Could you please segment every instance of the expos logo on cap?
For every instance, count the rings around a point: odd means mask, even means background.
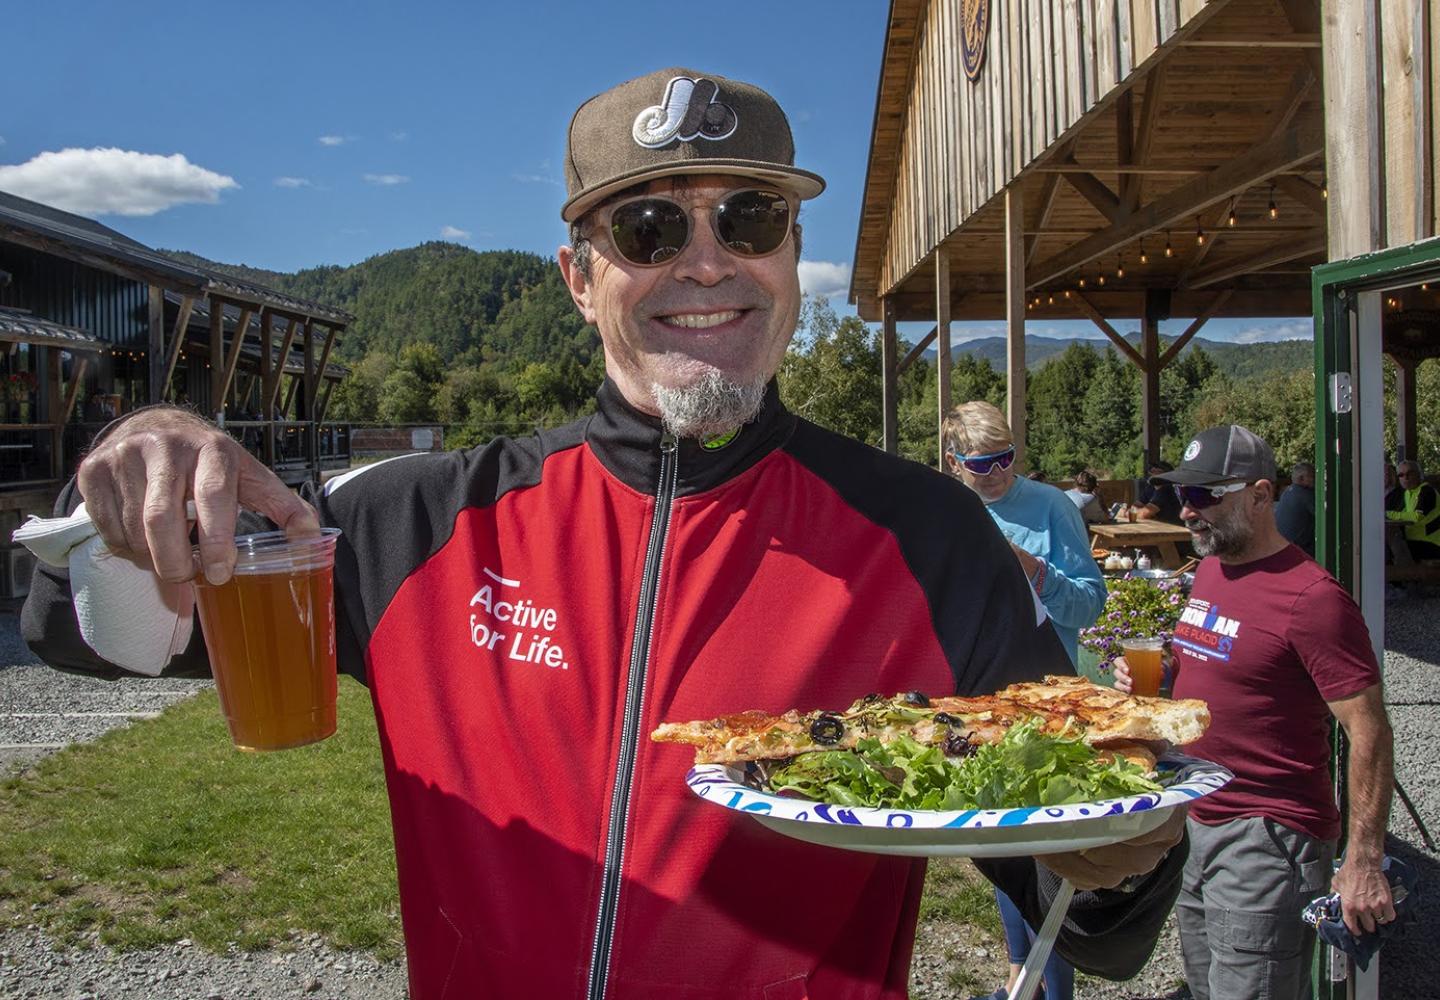
[[[632,128],[632,136],[637,144],[652,149],[661,147],[676,139],[687,143],[700,138],[715,141],[725,139],[734,133],[738,125],[738,116],[731,106],[718,101],[719,86],[706,78],[673,77],[669,80],[660,104],[645,108],[635,118]]]

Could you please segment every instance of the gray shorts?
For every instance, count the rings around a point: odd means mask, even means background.
[[[1209,827],[1189,819],[1190,850],[1176,911],[1188,985],[1196,1000],[1301,1000],[1310,996],[1310,965],[1315,939],[1314,930],[1300,921],[1302,906],[1328,889],[1336,843],[1316,839],[1268,819],[1256,816]]]

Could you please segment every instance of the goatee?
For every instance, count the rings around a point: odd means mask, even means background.
[[[762,408],[768,379],[761,378],[745,383],[739,382],[712,368],[696,382],[683,386],[664,386],[658,383],[651,384],[663,428],[677,438],[706,439],[732,431],[754,419]]]

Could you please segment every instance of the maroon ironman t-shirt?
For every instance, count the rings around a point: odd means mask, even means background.
[[[1209,704],[1212,721],[1203,739],[1184,748],[1187,753],[1220,763],[1235,773],[1234,780],[1218,792],[1194,802],[1189,816],[1209,825],[1243,817],[1264,816],[1318,838],[1333,840],[1339,836],[1339,817],[1329,779],[1329,702],[1347,698],[1380,681],[1365,621],[1353,600],[1332,576],[1293,544],[1274,555],[1240,565],[1227,565],[1210,557],[1199,566],[1190,600],[1174,633],[1173,650],[1179,670],[1174,690],[1175,698],[1201,698]]]

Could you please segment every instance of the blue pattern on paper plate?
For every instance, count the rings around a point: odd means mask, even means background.
[[[732,810],[810,823],[851,825],[864,827],[913,829],[1016,827],[1080,820],[1175,806],[1216,791],[1234,776],[1227,769],[1208,761],[1173,753],[1164,756],[1156,763],[1163,791],[1109,800],[1048,807],[942,811],[840,806],[755,790],[738,782],[739,771],[720,764],[698,765],[691,769],[685,779],[695,795]]]

